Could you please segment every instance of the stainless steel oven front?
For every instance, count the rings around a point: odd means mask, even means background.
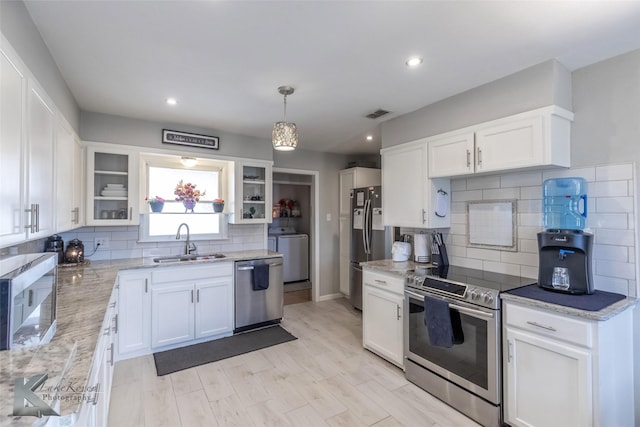
[[[405,342],[406,374],[407,379],[484,425],[501,425],[501,415],[500,310],[483,307],[438,294],[420,290],[405,289]],[[424,298],[425,294],[448,302],[451,315],[459,316],[463,336],[461,342],[449,348],[431,345],[424,319]]]

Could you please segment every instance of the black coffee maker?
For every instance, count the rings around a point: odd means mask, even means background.
[[[540,287],[548,290],[573,294],[592,294],[594,290],[592,276],[591,258],[593,243],[593,235],[579,230],[547,230],[537,234],[539,252],[539,270],[538,283]]]
[[[64,261],[64,242],[60,235],[55,235],[48,237],[45,246],[45,252],[56,252],[58,256],[58,264],[62,264]]]

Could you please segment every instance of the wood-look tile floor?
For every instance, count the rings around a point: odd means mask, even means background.
[[[346,299],[318,302],[309,302],[286,306],[282,326],[298,338],[294,341],[160,377],[156,375],[153,356],[146,356],[118,362],[115,369],[109,416],[109,427],[134,427],[263,426],[405,426],[462,427],[479,425],[406,380],[403,371],[370,352],[362,348],[361,314],[350,307]]]

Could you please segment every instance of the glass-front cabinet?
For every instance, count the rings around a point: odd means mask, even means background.
[[[233,209],[229,217],[229,222],[234,224],[253,223],[271,223],[272,197],[272,167],[271,162],[249,161],[237,161],[235,164],[231,193],[234,198],[232,205]]]
[[[87,151],[87,200],[86,221],[87,225],[135,225],[139,224],[138,179],[139,170],[137,153],[124,150],[113,150],[88,146]]]

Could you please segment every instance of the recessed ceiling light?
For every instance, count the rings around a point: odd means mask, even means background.
[[[366,138],[367,141],[371,141],[373,140],[373,136],[371,135],[367,135]]]
[[[422,58],[418,57],[411,57],[406,61],[406,65],[411,68],[417,67],[418,66],[422,64],[423,60]]]
[[[172,97],[166,99],[166,103],[169,105],[173,105],[172,106],[177,104],[177,99]]]

